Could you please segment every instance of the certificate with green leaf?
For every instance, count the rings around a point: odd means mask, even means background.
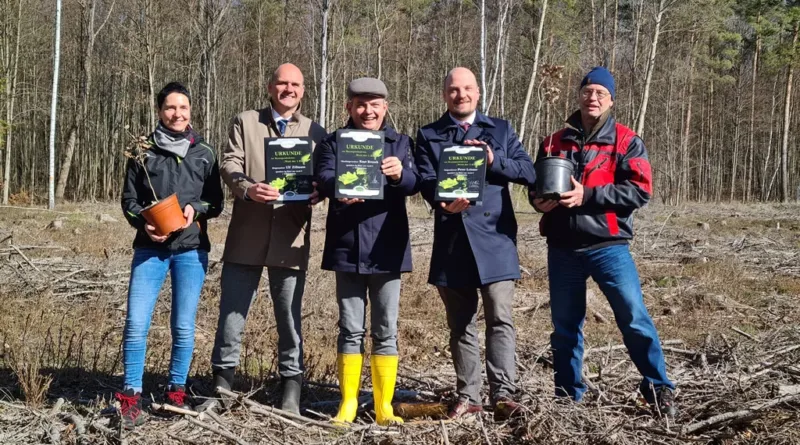
[[[383,199],[384,176],[381,170],[381,165],[384,158],[384,133],[379,131],[343,129],[337,131],[337,153],[335,198]]]
[[[435,197],[436,201],[452,201],[458,198],[463,198],[473,201],[481,201],[485,184],[486,164],[486,153],[484,147],[478,146],[454,146],[443,149],[439,158],[438,179]]]
[[[313,146],[312,138],[307,137],[290,137],[285,138],[265,138],[266,182],[277,189],[281,193],[276,202],[307,202],[313,191],[313,164],[312,160]]]

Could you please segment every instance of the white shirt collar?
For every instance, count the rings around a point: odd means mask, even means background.
[[[474,122],[476,117],[476,113],[474,110],[471,115],[464,120],[459,120],[455,118],[452,114],[448,113],[452,121],[453,120],[459,126],[464,123],[468,123],[471,126]]]
[[[284,120],[288,122],[291,121],[291,115],[289,118],[285,118],[280,115],[274,108],[271,108],[272,116],[274,121],[276,122],[279,120]]]

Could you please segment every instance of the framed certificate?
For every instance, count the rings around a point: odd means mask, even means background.
[[[313,146],[311,137],[291,138],[265,138],[266,182],[280,191],[280,197],[275,201],[280,203],[300,201],[304,202],[308,200],[314,189],[312,184],[313,178],[313,164],[312,160]]]
[[[385,178],[381,170],[381,166],[384,156],[384,133],[380,131],[342,129],[337,131],[337,153],[335,198],[353,198],[383,200]]]
[[[440,155],[437,176],[437,186],[434,200],[441,201],[452,201],[458,198],[463,198],[473,201],[482,201],[486,171],[486,152],[482,146],[454,146],[443,149]]]

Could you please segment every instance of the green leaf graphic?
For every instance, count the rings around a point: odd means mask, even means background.
[[[383,153],[383,149],[378,149],[372,152],[372,156],[374,159],[378,159],[382,157]]]
[[[484,159],[479,159],[473,162],[475,167],[479,167],[479,166],[483,165],[484,161]]]
[[[300,162],[301,162],[304,164],[310,161],[311,157],[311,154],[305,154],[300,158]]]
[[[277,178],[270,182],[270,185],[276,188],[276,189],[281,190],[286,186],[286,179],[281,177],[282,178]]]
[[[447,190],[452,188],[458,184],[458,180],[453,178],[447,178],[439,183],[439,185],[442,189]]]
[[[359,179],[358,175],[352,172],[346,172],[338,177],[339,182],[340,182],[344,185],[349,185]]]

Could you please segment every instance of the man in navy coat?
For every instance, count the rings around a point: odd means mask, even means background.
[[[480,356],[476,323],[479,290],[483,301],[486,323],[486,359],[491,401],[497,421],[514,414],[520,408],[511,398],[516,389],[515,350],[515,333],[512,315],[514,281],[520,278],[519,260],[516,245],[517,226],[508,186],[511,182],[526,185],[535,183],[535,176],[533,164],[508,121],[487,116],[477,111],[480,93],[474,73],[465,68],[455,68],[449,72],[444,82],[443,97],[449,109],[439,120],[420,129],[417,136],[416,164],[422,180],[421,193],[435,210],[434,241],[428,282],[437,287],[445,306],[450,334],[450,344],[457,376],[457,400],[448,414],[453,419],[482,410]],[[434,201],[440,152],[445,148],[456,145],[479,145],[485,147],[487,154],[486,183],[482,201],[471,203],[462,197],[448,203]]]

